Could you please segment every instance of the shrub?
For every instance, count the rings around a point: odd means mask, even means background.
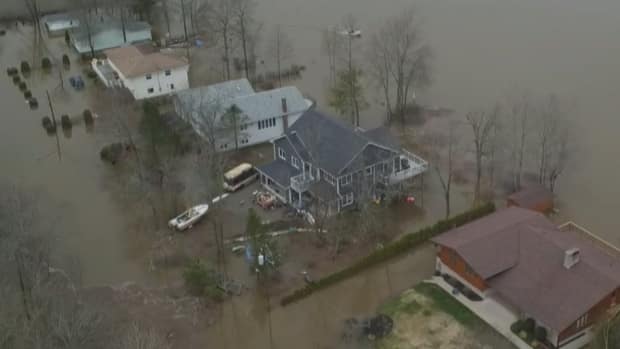
[[[97,77],[97,75],[95,71],[91,69],[86,72],[87,77],[91,79],[96,79]]]
[[[70,60],[67,54],[63,54],[62,59],[63,65],[68,66],[66,67],[70,66]]]
[[[223,295],[221,291],[217,287],[215,273],[204,263],[197,259],[188,264],[183,273],[184,283],[189,293],[195,296],[205,296],[216,300],[221,298]]]
[[[20,67],[20,71],[21,69],[22,74],[29,73],[31,69],[29,63],[26,61],[22,61]]]
[[[522,320],[518,320],[511,325],[510,328],[513,333],[518,334],[523,330],[523,322]]]
[[[13,76],[12,80],[14,84],[19,84],[21,81],[21,79],[19,75],[14,75],[16,76]]]
[[[531,318],[527,318],[523,323],[522,330],[528,333],[528,334],[532,334],[536,326],[535,321],[535,320]]]
[[[18,73],[19,72],[17,68],[13,67],[9,67],[11,68],[7,68],[7,75],[12,76],[16,76]]]
[[[27,90],[27,86],[25,81],[24,83],[23,81],[19,83],[18,86],[20,90],[21,92],[22,90],[22,92]]]
[[[47,70],[51,69],[52,64],[51,63],[50,59],[48,57],[44,57],[42,60],[41,64],[42,68]]]
[[[70,43],[70,37],[69,32],[70,31],[66,30],[64,36],[65,41],[67,44],[68,46]]]
[[[37,109],[38,107],[38,102],[36,98],[30,98],[28,101],[29,105],[31,109]]]
[[[26,90],[25,92],[24,90],[24,98],[26,99],[30,99],[32,96],[32,94],[30,90]]]
[[[546,340],[547,338],[547,331],[544,327],[538,326],[537,326],[534,331],[534,337],[537,341],[542,342]]]
[[[351,277],[366,269],[370,268],[408,251],[413,248],[422,244],[431,238],[446,231],[487,215],[495,211],[495,207],[493,203],[487,203],[468,211],[454,217],[439,221],[431,226],[423,228],[414,233],[409,233],[398,240],[387,245],[383,248],[375,251],[361,259],[349,267],[328,275],[314,282],[292,292],[280,301],[283,306],[302,299],[319,290]]]
[[[63,129],[68,129],[72,128],[72,122],[68,115],[65,114],[61,116],[61,125]]]
[[[83,112],[83,118],[85,123],[88,124],[92,124],[93,122],[93,117],[92,113],[89,109],[85,109]]]

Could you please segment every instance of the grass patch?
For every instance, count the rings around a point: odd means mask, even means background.
[[[472,329],[476,329],[481,327],[485,327],[486,324],[476,315],[455,299],[452,296],[436,285],[424,283],[420,283],[413,288],[418,292],[424,295],[433,301],[433,305],[439,310],[450,315],[457,321],[466,327]]]
[[[422,306],[418,302],[414,300],[405,301],[404,297],[399,297],[391,300],[384,304],[379,311],[380,313],[388,315],[392,317],[395,315],[400,313],[413,314],[421,310]]]

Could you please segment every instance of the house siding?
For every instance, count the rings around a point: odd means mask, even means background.
[[[132,94],[136,100],[150,98],[165,95],[189,88],[188,75],[188,66],[185,66],[170,70],[171,74],[168,76],[165,75],[165,70],[151,73],[151,79],[146,80],[146,75],[132,78],[128,78],[122,75],[122,74],[114,64],[112,61],[108,60],[108,62],[118,74],[124,85]],[[147,92],[150,88],[154,89],[152,93]],[[174,88],[170,86],[174,84]]]
[[[454,272],[473,286],[477,288],[478,291],[483,292],[489,287],[484,280],[473,272],[466,262],[460,256],[457,252],[452,249],[448,248],[444,246],[439,246],[438,257],[444,265],[448,267]]]
[[[568,327],[559,333],[558,338],[558,346],[567,339],[587,330],[591,325],[601,318],[606,312],[608,310],[616,305],[620,299],[620,287],[613,292],[609,294],[582,316],[587,316],[585,323],[579,324],[579,319],[577,319]]]

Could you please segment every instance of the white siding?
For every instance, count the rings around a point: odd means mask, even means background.
[[[132,94],[136,100],[154,97],[172,93],[189,88],[188,75],[188,66],[172,69],[169,76],[165,76],[165,71],[162,71],[151,73],[151,79],[146,79],[146,75],[129,79],[122,75],[122,74],[112,62],[108,60],[110,66],[118,73],[123,84]],[[153,93],[149,93],[149,89],[153,89]]]
[[[258,126],[258,122],[254,122],[248,125],[247,129],[239,132],[239,140],[238,144],[239,148],[247,147],[253,145],[270,141],[283,135],[284,131],[282,117],[276,117],[276,124],[274,127],[270,127],[259,129]],[[221,150],[234,150],[235,146],[235,139],[220,139],[218,142],[218,148],[222,145],[227,145]],[[288,115],[288,123],[289,127],[296,121],[297,121],[302,114]],[[247,140],[247,143],[242,141]]]

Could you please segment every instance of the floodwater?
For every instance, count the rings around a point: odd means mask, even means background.
[[[617,158],[620,102],[620,0],[423,0],[413,2],[409,0],[258,0],[258,17],[264,24],[264,41],[275,24],[281,24],[287,31],[294,45],[294,63],[306,65],[307,69],[302,80],[295,82],[302,91],[325,105],[324,91],[328,78],[327,60],[321,52],[321,30],[339,23],[344,14],[353,13],[365,35],[358,44],[357,59],[363,63],[363,46],[370,33],[386,18],[413,4],[417,7],[425,34],[434,50],[434,84],[426,91],[417,91],[423,103],[453,108],[460,114],[471,108],[490,105],[512,88],[526,89],[536,94],[553,93],[575,102],[578,108],[576,142],[580,149],[558,184],[558,194],[562,215],[570,218],[616,244],[620,244],[615,208],[620,192],[617,180],[620,176],[620,162]],[[3,108],[0,130],[0,179],[12,181],[44,193],[57,205],[49,212],[61,233],[60,242],[83,263],[85,283],[90,284],[117,283],[129,280],[145,281],[144,268],[127,248],[126,221],[120,209],[103,187],[104,168],[98,157],[100,144],[80,126],[74,127],[71,138],[60,137],[64,158],[60,163],[55,156],[55,139],[46,135],[40,127],[40,118],[48,113],[44,99],[44,88],[54,88],[57,83],[53,77],[44,78],[33,91],[41,105],[36,112],[29,111],[18,90],[6,77],[0,79],[0,102]],[[426,277],[422,270],[432,270],[430,251],[395,261],[391,288],[382,269],[374,270],[289,307],[275,307],[271,315],[273,347],[269,335],[269,322],[263,301],[246,296],[224,304],[220,321],[207,330],[208,343],[217,348],[331,348],[336,347],[339,325],[344,318],[370,314],[386,297]],[[17,65],[28,45],[18,37],[0,37],[1,68]],[[57,114],[82,112],[86,99],[74,91],[64,95],[54,92],[60,108]],[[365,113],[363,126],[371,127],[382,123],[381,110],[374,98],[368,98],[373,106]]]
[[[574,107],[576,129],[574,142],[578,149],[569,167],[558,182],[558,198],[562,216],[570,218],[613,243],[620,245],[620,237],[615,209],[620,193],[620,161],[615,154],[620,144],[617,135],[620,128],[619,110],[620,62],[620,0],[594,0],[585,2],[580,0],[418,0],[315,0],[259,0],[258,15],[265,23],[263,36],[268,36],[274,25],[279,24],[286,28],[294,46],[294,62],[309,67],[302,80],[297,83],[301,90],[319,100],[319,105],[325,105],[324,92],[328,77],[327,58],[321,53],[321,30],[340,23],[343,16],[350,13],[356,17],[364,35],[358,46],[358,61],[363,64],[363,47],[367,39],[385,19],[412,5],[417,9],[424,33],[434,52],[434,82],[427,91],[417,91],[422,103],[452,108],[462,115],[469,109],[491,105],[515,88],[539,95],[554,93]],[[376,105],[363,114],[364,126],[371,127],[381,123],[383,113],[371,96],[369,102]],[[371,89],[369,95],[381,95]]]
[[[58,75],[34,71],[26,80],[28,87],[39,102],[38,110],[30,110],[19,90],[5,73],[7,67],[18,66],[24,57],[32,57],[32,32],[30,28],[21,26],[16,30],[14,26],[4,37],[0,37],[0,56],[2,75],[0,79],[0,104],[2,108],[2,124],[0,128],[0,180],[15,184],[38,193],[46,210],[43,214],[63,253],[79,261],[82,281],[87,285],[109,284],[127,280],[145,281],[145,273],[126,248],[125,221],[113,199],[101,186],[105,170],[99,158],[99,145],[96,139],[97,127],[95,122],[94,133],[88,133],[82,122],[73,126],[69,136],[65,136],[59,125],[58,132],[62,157],[60,161],[57,155],[56,137],[47,135],[41,125],[41,118],[50,114],[45,91],[49,90],[54,106],[56,118],[59,124],[61,115],[66,114],[81,121],[81,113],[87,106],[88,95],[86,91],[75,92],[68,83],[68,77],[80,74],[86,79],[76,61],[76,57],[72,55],[72,69],[64,72],[64,91],[60,85]],[[71,53],[62,38],[49,44],[49,49],[60,59],[62,53]],[[35,64],[40,65],[40,57]]]

